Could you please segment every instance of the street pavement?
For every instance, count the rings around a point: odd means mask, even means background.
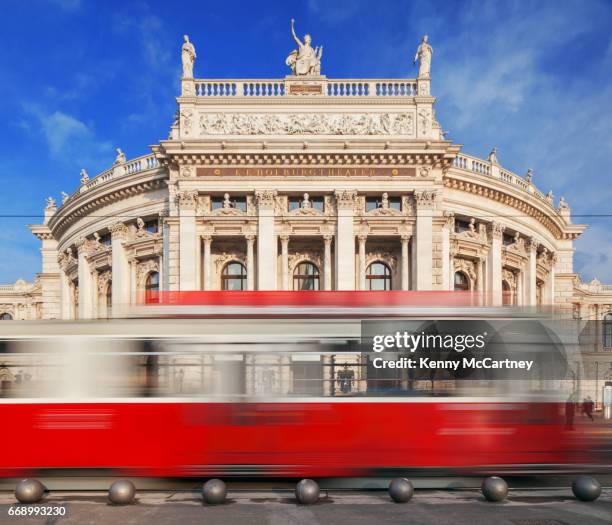
[[[541,490],[512,490],[508,500],[501,503],[487,503],[477,490],[453,491],[417,490],[413,499],[405,504],[394,504],[385,492],[323,492],[318,504],[307,506],[298,505],[290,491],[230,491],[227,503],[216,506],[203,505],[200,495],[194,491],[168,492],[139,492],[135,504],[127,506],[111,506],[103,492],[52,492],[39,504],[45,506],[64,505],[68,515],[57,518],[40,518],[9,516],[8,511],[14,503],[13,494],[6,492],[0,493],[0,524],[49,525],[88,524],[94,525],[153,524],[186,525],[192,524],[291,525],[319,524],[324,525],[346,524],[357,525],[410,524],[463,525],[608,525],[612,524],[612,489],[604,489],[600,499],[592,503],[578,502],[569,489]]]

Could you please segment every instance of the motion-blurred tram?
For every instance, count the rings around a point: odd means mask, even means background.
[[[376,368],[367,344],[367,328],[360,317],[326,318],[311,316],[253,318],[249,316],[188,319],[136,319],[77,322],[4,322],[0,327],[0,450],[7,451],[0,462],[0,476],[9,477],[94,472],[109,475],[160,477],[314,477],[383,476],[412,472],[525,472],[586,461],[576,440],[566,432],[564,373],[546,375],[548,369],[568,361],[562,342],[547,330],[528,337],[525,325],[539,321],[512,318],[491,310],[496,325],[474,318],[455,307],[436,311],[437,331],[483,330],[498,333],[509,325],[501,353],[526,351],[537,360],[540,374],[529,378],[485,372],[416,371]],[[413,331],[430,331],[432,320],[413,313],[402,320]],[[385,321],[374,329],[386,329]]]

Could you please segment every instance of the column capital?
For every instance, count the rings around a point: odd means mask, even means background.
[[[411,239],[412,236],[410,234],[404,233],[400,235],[400,240],[401,238],[402,243],[407,242]]]
[[[434,190],[423,190],[421,191],[415,191],[414,196],[417,209],[432,209],[434,205],[438,193]]]
[[[322,235],[323,239],[326,244],[332,242],[334,236],[330,233],[327,233]]]
[[[205,234],[201,235],[201,239],[205,242],[209,243],[211,242],[213,238],[212,234],[206,233],[208,234]]]
[[[358,234],[357,237],[359,241],[360,242],[364,242],[367,240],[368,236],[368,234],[362,232]]]
[[[255,193],[255,198],[259,209],[274,209],[275,205],[275,198],[277,194],[277,190],[256,190]]]
[[[353,209],[356,197],[357,197],[357,190],[335,190],[335,196],[338,209]]]
[[[190,190],[184,191],[177,192],[176,197],[178,203],[181,210],[195,210],[197,202],[198,194],[198,190]]]
[[[534,237],[528,237],[526,240],[525,245],[527,252],[531,254],[531,253],[535,254],[540,244],[538,240]]]
[[[505,229],[504,225],[498,222],[493,222],[490,224],[489,231],[490,235],[492,239],[501,240]]]
[[[111,239],[116,240],[114,239],[124,240],[126,239],[129,231],[128,227],[122,222],[119,221],[109,226],[109,230],[111,234]]]
[[[252,233],[248,233],[244,236],[247,242],[252,243],[255,241],[256,237],[256,235]]]

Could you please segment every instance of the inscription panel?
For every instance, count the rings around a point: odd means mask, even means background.
[[[398,176],[411,177],[416,177],[416,169],[411,167],[326,167],[322,166],[316,167],[295,167],[259,166],[251,167],[239,166],[237,167],[199,167],[196,172],[199,177],[231,176],[244,177],[291,177],[295,176],[310,177],[332,177],[387,176],[394,177]]]

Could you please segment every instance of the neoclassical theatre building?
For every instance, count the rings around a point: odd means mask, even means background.
[[[446,139],[435,113],[435,99],[430,90],[431,48],[425,37],[416,54],[420,64],[417,79],[331,79],[321,74],[321,53],[304,42],[286,59],[292,73],[281,79],[194,79],[195,50],[186,36],[182,49],[183,73],[177,111],[167,138],[156,143],[148,154],[129,160],[119,148],[113,166],[91,178],[83,169],[79,185],[70,195],[63,192],[60,205],[49,197],[42,224],[28,226],[41,243],[42,269],[34,281],[0,286],[0,314],[3,319],[82,319],[119,315],[151,290],[474,290],[484,293],[491,305],[553,305],[562,315],[612,321],[612,286],[582,282],[573,267],[573,242],[586,227],[572,222],[569,204],[537,189],[530,170],[522,177],[501,166],[494,148],[486,160],[461,153],[461,145]],[[596,346],[606,346],[604,333]]]

